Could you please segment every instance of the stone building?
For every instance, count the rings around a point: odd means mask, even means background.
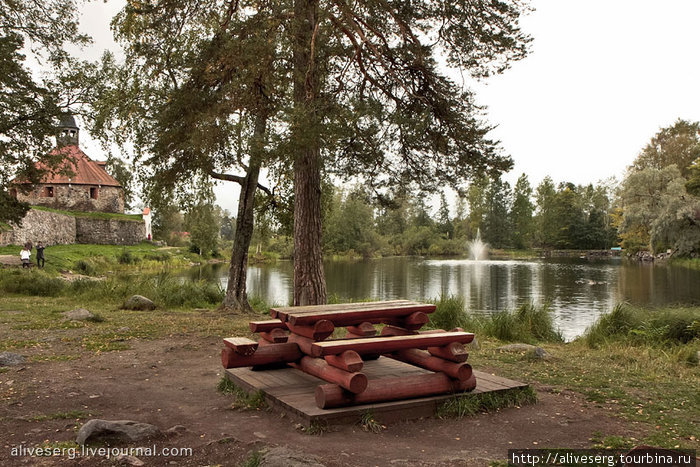
[[[117,213],[124,213],[124,191],[119,182],[106,171],[104,162],[91,160],[79,147],[79,130],[73,117],[69,115],[62,119],[57,137],[57,146],[53,153],[63,155],[65,160],[63,164],[59,169],[47,173],[41,181],[34,189],[25,194],[21,189],[11,188],[10,194],[32,205],[39,205],[61,210],[78,211],[93,211]],[[18,185],[22,182],[14,182]]]

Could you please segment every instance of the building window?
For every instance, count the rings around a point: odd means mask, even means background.
[[[50,198],[54,197],[54,187],[50,186],[48,186],[44,188],[44,197],[48,197]]]
[[[90,198],[93,199],[97,199],[98,197],[98,188],[94,187],[92,187],[88,190],[90,190]]]

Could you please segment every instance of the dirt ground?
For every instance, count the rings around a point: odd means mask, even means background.
[[[275,412],[231,409],[233,396],[217,393],[216,386],[222,375],[219,354],[220,340],[178,337],[165,340],[133,341],[132,349],[89,356],[73,361],[27,363],[0,374],[0,465],[114,465],[115,461],[101,457],[12,457],[12,448],[48,444],[54,446],[75,440],[77,427],[91,418],[114,420],[125,419],[154,424],[164,430],[177,425],[186,427],[184,432],[150,442],[130,445],[184,448],[192,448],[192,455],[185,457],[139,457],[147,465],[236,465],[246,460],[252,451],[275,446],[286,446],[301,453],[318,457],[327,466],[438,465],[487,465],[492,461],[505,460],[509,448],[566,447],[590,447],[595,431],[609,435],[634,436],[641,428],[612,415],[603,407],[593,407],[575,394],[538,387],[538,404],[460,419],[423,419],[390,424],[379,434],[364,432],[358,425],[335,427],[319,436],[303,433],[294,421]],[[72,411],[87,413],[77,422],[73,419],[52,419],[51,415]]]

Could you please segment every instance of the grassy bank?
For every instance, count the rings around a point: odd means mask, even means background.
[[[700,448],[697,437],[700,394],[697,389],[700,373],[697,357],[700,346],[700,308],[670,308],[654,310],[620,306],[598,320],[583,337],[569,343],[563,343],[546,308],[529,306],[491,316],[476,316],[465,312],[463,301],[446,297],[437,301],[437,310],[431,317],[431,326],[437,328],[462,327],[477,334],[479,345],[470,349],[469,361],[474,368],[531,383],[540,391],[563,393],[570,391],[583,395],[591,407],[599,407],[616,417],[622,417],[643,434],[638,440],[613,437],[601,432],[591,444],[620,447],[643,443],[666,447]],[[228,315],[215,310],[223,293],[210,283],[185,282],[166,274],[146,276],[116,276],[105,280],[67,282],[36,271],[3,271],[0,287],[4,296],[0,301],[0,351],[17,351],[28,356],[31,361],[74,360],[94,353],[127,350],[134,340],[171,339],[178,336],[217,338],[234,335],[251,337],[247,324],[252,316]],[[151,312],[119,310],[123,298],[134,293],[145,294],[156,301],[158,308]],[[499,349],[505,342],[525,342],[540,346],[548,352],[548,358],[537,358],[529,352],[506,352]],[[97,314],[99,319],[81,322],[64,321],[60,313],[78,307],[85,307]],[[490,401],[481,401],[477,407],[458,405],[442,409],[449,414],[466,415],[488,409]],[[268,306],[260,300],[253,300],[262,314]],[[523,401],[531,400],[532,394],[522,393]]]
[[[45,252],[46,263],[44,271],[52,276],[67,271],[90,276],[102,275],[111,272],[115,272],[159,270],[165,268],[177,268],[188,267],[191,263],[201,261],[201,257],[189,251],[185,248],[160,248],[149,242],[143,242],[139,244],[127,246],[83,244],[57,245],[46,247]],[[0,255],[19,255],[20,246],[5,246],[0,248]],[[36,251],[32,250],[32,260],[35,261]]]
[[[470,362],[475,368],[490,369],[500,375],[545,386],[554,392],[573,391],[584,395],[591,405],[600,407],[639,425],[646,433],[643,442],[658,446],[698,449],[700,402],[698,383],[700,379],[700,307],[649,309],[619,306],[593,324],[584,335],[570,343],[563,343],[546,309],[527,306],[515,311],[499,313],[491,316],[475,316],[465,312],[463,302],[455,298],[443,298],[437,302],[437,311],[431,315],[431,326],[438,328],[462,327],[477,333],[481,347],[470,351]],[[512,353],[498,350],[506,342],[524,342],[540,345],[550,354],[549,358],[537,359],[530,352]],[[626,447],[639,444],[640,440],[612,438],[603,433],[596,442],[603,446]]]

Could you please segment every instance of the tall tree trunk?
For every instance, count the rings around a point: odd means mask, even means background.
[[[247,273],[248,254],[254,227],[254,202],[262,159],[262,150],[266,127],[266,117],[258,117],[255,126],[255,134],[248,169],[240,191],[235,234],[231,259],[230,261],[228,282],[226,294],[222,306],[227,309],[235,311],[248,312],[253,311],[247,299],[246,283]]]
[[[321,215],[321,168],[319,128],[317,111],[320,83],[314,56],[318,30],[318,0],[295,0],[295,22],[293,55],[294,71],[294,100],[298,118],[294,130],[295,141],[298,146],[294,164],[295,201],[294,226],[294,301],[294,306],[322,304],[326,303],[326,286],[322,260],[321,241],[322,236]]]

